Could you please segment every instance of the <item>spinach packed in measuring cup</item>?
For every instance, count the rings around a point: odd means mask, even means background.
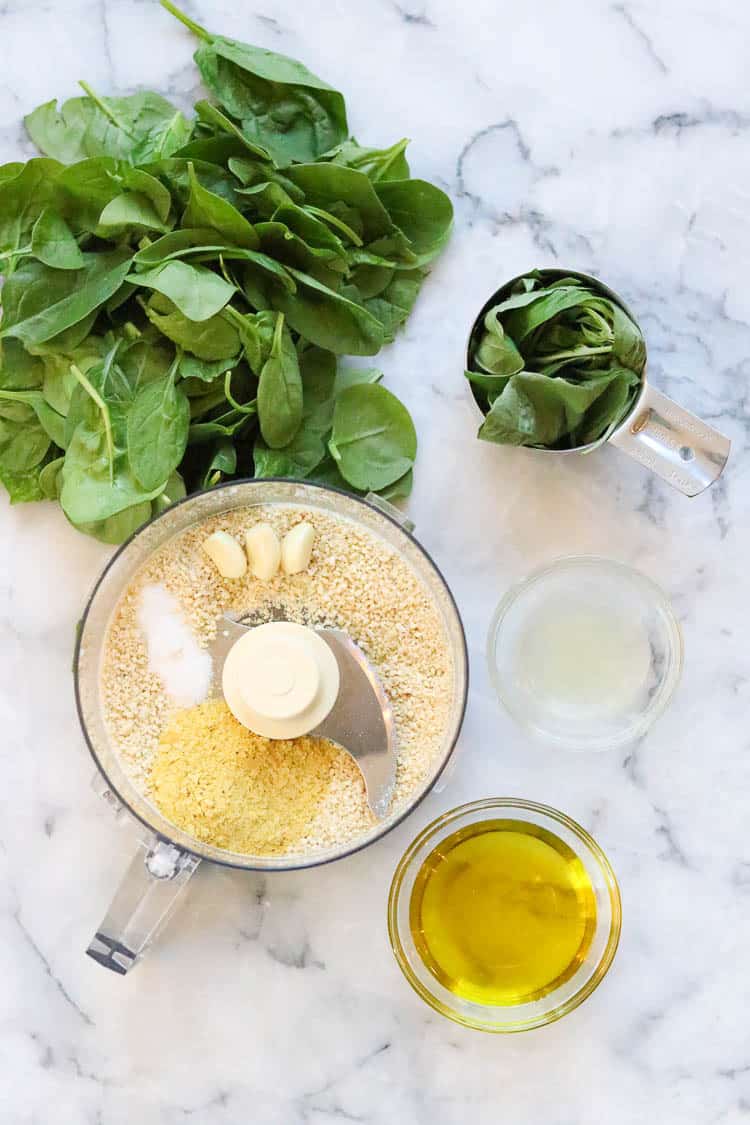
[[[640,330],[620,306],[574,277],[563,277],[547,283],[538,270],[514,282],[510,294],[485,313],[481,330],[474,334],[467,376],[486,418],[478,434],[482,439],[505,444],[568,450],[604,440],[623,419],[638,395],[647,352]]]
[[[590,275],[556,269],[534,270],[508,282],[494,293],[476,317],[469,337],[465,372],[475,400],[485,417],[477,436],[489,442],[559,453],[588,452],[609,440],[688,496],[697,495],[717,479],[728,459],[730,443],[723,435],[649,385],[646,378],[647,349],[639,326],[619,295]]]

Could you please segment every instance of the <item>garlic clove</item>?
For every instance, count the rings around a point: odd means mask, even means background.
[[[281,559],[281,545],[275,532],[269,524],[262,523],[255,526],[246,532],[245,539],[247,555],[251,572],[257,578],[263,581],[267,581],[274,577],[278,571]]]
[[[202,544],[202,548],[214,564],[222,577],[233,579],[240,578],[245,574],[247,567],[247,560],[240,544],[229,533],[222,531],[217,531],[208,537]]]
[[[284,572],[289,575],[296,574],[306,570],[310,563],[315,535],[313,527],[308,523],[302,522],[290,530],[283,539],[281,547],[281,559]]]

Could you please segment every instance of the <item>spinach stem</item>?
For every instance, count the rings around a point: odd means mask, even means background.
[[[71,364],[71,371],[76,379],[99,409],[103,421],[109,466],[110,484],[114,481],[114,445],[109,410],[106,404],[98,392],[83,373],[75,364]]]
[[[230,369],[225,373],[224,390],[224,396],[233,409],[243,414],[257,414],[257,399],[252,400],[246,404],[239,403],[233,396],[231,392],[231,380],[234,369]]]
[[[162,6],[198,37],[209,42],[212,37],[208,31],[189,17],[174,4],[169,0],[160,0]]]
[[[132,137],[133,133],[96,92],[90,86],[87,82],[80,80],[79,84],[88,96],[100,110],[115,126],[119,128],[129,136]]]
[[[176,376],[183,353],[183,349],[178,345],[176,345],[175,356],[166,377],[165,386],[165,391],[174,384],[176,380]]]
[[[283,327],[284,329],[285,314],[278,312],[272,340],[271,351],[272,355],[280,355]]]
[[[356,247],[363,247],[363,241],[346,223],[328,212],[307,203],[304,207],[305,211],[329,225],[337,228],[349,238]]]
[[[593,355],[604,354],[609,354],[612,350],[612,343],[596,347],[580,347],[562,351],[548,355],[540,355],[536,357],[539,362],[545,365],[565,359],[572,358],[586,358]]]
[[[0,400],[6,400],[24,402],[30,405],[34,402],[43,397],[39,391],[7,390],[0,390]]]
[[[378,169],[378,180],[382,179],[385,173],[389,170],[393,163],[405,150],[409,143],[409,138],[404,138],[396,143],[381,156],[380,160],[374,164]]]
[[[236,284],[230,277],[227,270],[224,258],[224,255],[220,253],[219,258],[220,268],[223,276],[227,283],[234,286],[235,289],[239,288]]]

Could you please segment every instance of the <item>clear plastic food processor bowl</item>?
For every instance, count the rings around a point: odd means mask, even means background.
[[[464,716],[468,685],[468,661],[463,627],[453,598],[437,567],[411,534],[412,525],[394,508],[375,497],[362,500],[327,487],[276,480],[232,482],[186,498],[143,527],[117,551],[96,583],[81,621],[74,662],[75,692],[83,734],[100,772],[99,789],[118,814],[132,814],[144,828],[142,846],[134,858],[87,953],[115,972],[126,973],[135,963],[173,907],[179,892],[202,859],[249,870],[287,870],[320,865],[348,855],[375,841],[404,819],[434,786],[452,755]],[[100,672],[108,626],[121,595],[145,562],[171,539],[206,518],[242,507],[275,503],[292,504],[344,517],[389,543],[413,569],[439,609],[452,655],[454,674],[451,713],[431,773],[415,796],[355,842],[310,854],[271,856],[238,854],[206,844],[175,826],[139,793],[120,762],[106,725],[100,688]]]

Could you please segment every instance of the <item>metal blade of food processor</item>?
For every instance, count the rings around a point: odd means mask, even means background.
[[[310,736],[329,739],[350,755],[357,765],[364,779],[369,807],[378,819],[384,818],[395,785],[398,745],[393,712],[376,672],[362,651],[346,633],[331,629],[315,629],[316,633],[326,642],[336,660],[339,671],[339,691],[333,708],[323,721],[308,732]],[[209,648],[213,664],[212,682],[214,692],[222,695],[222,671],[229,653],[236,643],[253,626],[226,615],[219,622],[216,637]]]

